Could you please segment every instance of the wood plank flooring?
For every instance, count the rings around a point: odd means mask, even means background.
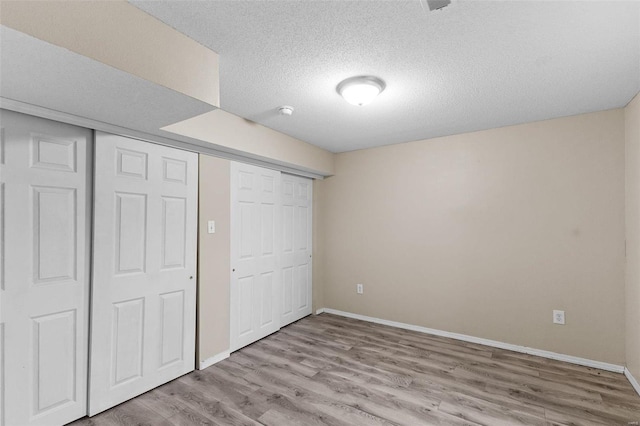
[[[72,425],[271,425],[275,426],[360,425],[631,425],[640,423],[640,398],[623,375],[488,347],[326,314],[303,319],[258,342],[232,354],[230,358],[204,370],[191,373],[92,418],[81,419]]]

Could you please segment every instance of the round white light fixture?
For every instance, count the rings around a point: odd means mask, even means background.
[[[357,76],[355,77],[348,78],[339,83],[336,89],[339,94],[348,102],[354,105],[361,106],[371,103],[386,87],[384,81],[377,77],[371,76]]]

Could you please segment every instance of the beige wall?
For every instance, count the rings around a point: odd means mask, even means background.
[[[624,110],[609,111],[336,155],[336,176],[314,183],[314,310],[327,307],[619,364],[625,363],[624,326]],[[200,155],[200,189],[198,355],[200,362],[229,349],[229,160]],[[637,99],[627,110],[627,181],[640,182],[640,103]],[[627,359],[637,378],[639,361],[638,320],[640,286],[627,286]],[[639,257],[634,269],[628,267],[628,283],[640,283],[639,226],[635,246],[628,245]],[[551,309],[565,309],[567,326],[551,325]],[[640,185],[627,185],[627,196],[640,203]],[[216,235],[206,233],[206,221],[216,220]],[[365,294],[357,297],[354,284],[365,283]],[[635,125],[635,139],[629,139],[629,125]],[[629,203],[627,215],[639,213]]]
[[[333,171],[334,154],[328,151],[255,123],[222,110],[216,110],[164,127],[163,130],[214,144],[218,146],[230,148],[260,159],[268,159],[273,163],[292,167],[298,170],[307,171],[324,176],[331,175]]]
[[[199,159],[199,227],[198,250],[198,313],[197,317],[198,339],[198,363],[229,349],[229,340],[230,254],[230,161],[200,154]],[[207,220],[216,220],[216,231],[213,235],[207,233]]]
[[[1,1],[0,6],[0,23],[19,31],[163,86],[219,107],[218,55],[205,47],[125,1]]]
[[[626,182],[626,227],[627,249],[626,282],[626,355],[627,367],[636,379],[640,379],[640,95],[637,95],[625,109]]]
[[[624,331],[624,111],[614,110],[335,155],[335,176],[316,183],[322,240],[320,251],[322,273],[313,285],[322,287],[325,307],[618,364],[625,362]],[[566,326],[552,324],[552,309],[566,310]],[[364,295],[356,295],[355,283],[364,283]]]

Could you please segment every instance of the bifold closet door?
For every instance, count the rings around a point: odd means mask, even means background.
[[[0,398],[0,423],[4,425],[61,425],[86,415],[87,385],[90,207],[90,191],[92,131],[85,129],[0,109]]]
[[[300,319],[312,313],[312,195],[313,183],[311,179],[290,175],[282,174],[282,254],[281,258],[282,274],[282,305],[281,327]]]
[[[195,361],[196,260],[198,164],[196,154],[128,138],[96,132],[93,271],[89,411],[93,415],[193,370]]]
[[[231,271],[230,307],[231,325],[230,329],[231,351],[236,350],[262,338],[280,329],[280,270],[278,262],[280,233],[280,172],[240,163],[231,162]]]

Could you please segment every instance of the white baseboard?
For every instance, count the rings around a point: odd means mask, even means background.
[[[325,312],[325,308],[320,308],[316,310],[315,315],[317,315],[321,314]]]
[[[346,317],[414,331],[483,345],[542,357],[566,362],[583,366],[590,367],[617,373],[624,373],[626,369],[624,366],[597,361],[563,354],[517,345],[451,332],[434,329],[372,317],[337,310],[328,308],[324,308],[317,311]],[[626,377],[632,377],[630,374]]]
[[[626,367],[624,370],[624,374],[625,376],[631,384],[632,386],[638,394],[639,396],[640,394],[640,384],[632,374]]]
[[[230,355],[230,351],[225,351],[206,359],[206,360],[200,362],[198,367],[199,371],[207,368],[229,357]]]

